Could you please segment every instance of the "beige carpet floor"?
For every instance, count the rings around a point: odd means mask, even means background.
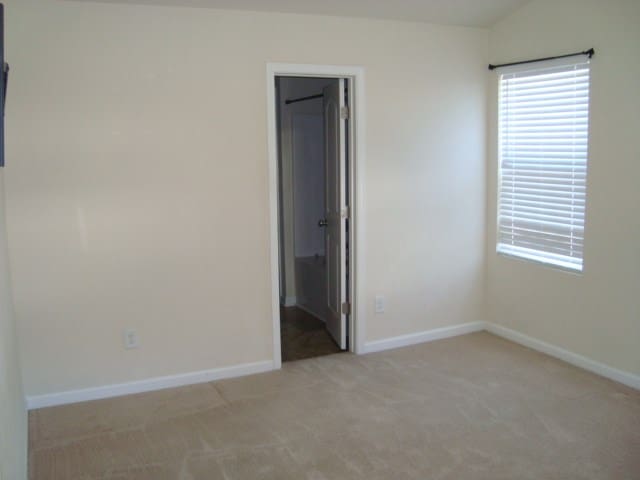
[[[169,390],[38,410],[30,413],[30,474],[32,479],[239,480],[259,479],[362,480],[569,479],[640,479],[640,393],[483,332],[420,345],[362,356],[340,354],[287,363],[281,371]]]

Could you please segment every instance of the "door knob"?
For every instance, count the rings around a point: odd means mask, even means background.
[[[320,219],[318,222],[318,227],[326,227],[328,224],[327,220],[325,219]]]

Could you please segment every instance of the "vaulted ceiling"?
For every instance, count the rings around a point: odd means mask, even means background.
[[[105,3],[137,4],[196,7],[256,11],[327,15],[417,21],[440,24],[479,27],[488,27],[528,2],[530,0],[95,0]]]

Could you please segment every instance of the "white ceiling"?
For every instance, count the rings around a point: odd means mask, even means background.
[[[154,5],[199,7],[240,10],[310,14],[418,21],[448,25],[486,27],[491,25],[528,2],[530,0],[81,0],[85,1],[98,1],[104,3],[141,4]]]

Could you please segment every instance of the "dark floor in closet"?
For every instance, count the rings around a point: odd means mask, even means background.
[[[281,307],[280,311],[281,315],[281,333],[282,361],[298,360],[313,357],[342,352],[335,343],[327,331],[323,322],[305,311],[297,307]]]

